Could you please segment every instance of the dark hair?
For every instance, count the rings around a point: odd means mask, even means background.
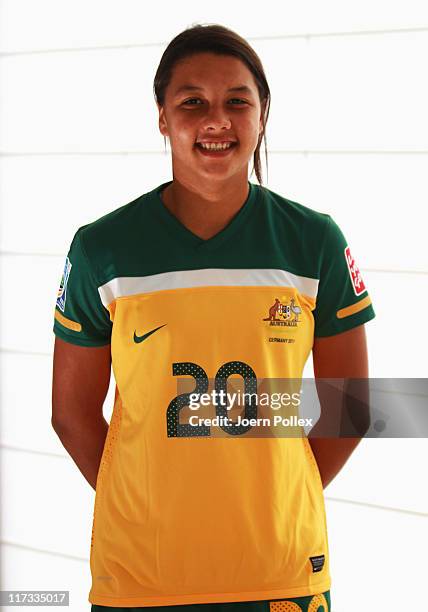
[[[260,147],[263,137],[265,142],[265,151],[266,167],[268,167],[265,130],[270,108],[270,91],[260,58],[246,40],[233,31],[219,24],[210,24],[206,25],[196,24],[181,32],[169,43],[162,56],[154,78],[154,95],[157,102],[160,106],[164,106],[165,92],[172,76],[172,71],[177,62],[186,57],[203,52],[209,52],[220,55],[229,55],[237,57],[244,62],[254,77],[257,86],[262,109],[262,122],[263,126],[257,146],[254,152],[253,167],[251,174],[255,171],[258,181],[262,185],[262,174],[260,156]]]

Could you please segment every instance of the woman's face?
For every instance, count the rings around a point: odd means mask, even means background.
[[[159,115],[159,128],[162,134],[170,139],[174,177],[183,178],[193,182],[195,178],[217,180],[224,180],[236,175],[244,176],[247,181],[248,164],[252,157],[262,129],[261,106],[257,87],[252,74],[241,60],[236,57],[203,52],[186,58],[175,65],[170,82],[166,90],[163,108],[158,105]],[[201,148],[202,142],[211,143],[232,142],[229,149],[219,152],[207,151]]]

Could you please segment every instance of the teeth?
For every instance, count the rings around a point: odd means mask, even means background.
[[[198,143],[202,148],[212,150],[223,150],[228,148],[232,145],[231,141],[226,143]]]

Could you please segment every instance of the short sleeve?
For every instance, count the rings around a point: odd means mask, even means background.
[[[346,239],[341,230],[332,217],[327,215],[327,225],[323,244],[316,307],[314,311],[315,328],[314,337],[331,336],[348,330],[367,322],[375,317],[375,312],[365,284],[347,243]]]
[[[112,325],[109,312],[102,303],[98,290],[98,284],[91,264],[88,259],[82,243],[81,227],[75,234],[65,261],[64,271],[61,280],[56,301],[53,330],[56,336],[68,342],[83,346],[102,346],[110,343]]]

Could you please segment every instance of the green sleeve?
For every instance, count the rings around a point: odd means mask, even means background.
[[[84,247],[82,234],[83,226],[76,233],[71,244],[66,260],[55,307],[55,313],[53,330],[56,336],[68,342],[83,346],[101,346],[110,344],[112,324],[109,313],[102,303],[98,290],[99,284],[94,273],[93,267],[86,254]]]
[[[348,330],[367,322],[376,316],[366,287],[355,261],[352,256],[346,239],[336,222],[328,215],[323,244],[319,275],[319,281],[316,305],[314,312],[315,326],[315,337],[331,336]]]

